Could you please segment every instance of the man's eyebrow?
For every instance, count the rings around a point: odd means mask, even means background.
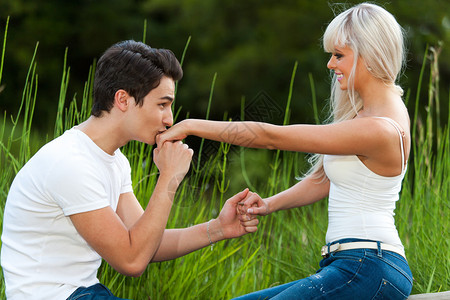
[[[159,99],[163,100],[167,100],[171,102],[175,99],[174,98],[170,96],[164,96]]]

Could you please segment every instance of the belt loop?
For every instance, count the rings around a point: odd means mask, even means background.
[[[379,241],[377,241],[377,256],[381,258],[382,257],[381,242]]]
[[[328,256],[332,255],[331,254],[330,250],[331,242],[327,244],[328,252]]]

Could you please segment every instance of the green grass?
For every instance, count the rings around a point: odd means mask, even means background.
[[[100,281],[108,286],[119,297],[138,299],[227,299],[250,292],[301,278],[314,273],[321,258],[319,252],[324,240],[327,223],[327,203],[326,199],[308,207],[278,212],[261,219],[258,232],[241,238],[217,243],[212,251],[208,247],[172,261],[151,264],[140,278],[130,278],[120,275],[105,263],[99,270]],[[442,117],[439,108],[437,89],[439,85],[436,74],[430,71],[427,115],[421,117],[418,113],[419,96],[410,104],[409,93],[405,100],[416,109],[411,111],[413,144],[408,170],[396,212],[396,222],[415,279],[413,293],[435,292],[449,290],[450,258],[449,216],[450,154],[448,119],[445,126],[436,122]],[[178,191],[167,228],[184,227],[215,218],[227,198],[248,186],[264,197],[283,190],[294,184],[298,176],[307,169],[305,155],[298,153],[248,149],[236,149],[224,144],[217,144],[218,151],[215,155],[198,159]],[[35,56],[33,56],[24,86],[21,110],[14,116],[4,115],[0,122],[0,204],[3,209],[10,185],[16,173],[38,148],[51,138],[40,138],[33,130],[32,121],[38,86]],[[65,63],[62,73],[60,97],[54,132],[55,137],[88,117],[91,101],[92,81],[95,65],[91,68],[81,99],[74,98],[66,103],[70,70]],[[157,170],[151,159],[151,146],[133,142],[122,148],[132,166],[132,174],[135,193],[145,207],[157,180]],[[291,96],[297,68],[295,64],[285,107],[285,125],[289,122]],[[429,63],[426,55],[415,93],[419,95]],[[216,76],[213,77],[211,86],[210,103],[205,118],[209,116]],[[4,298],[4,281],[1,273],[0,298]],[[0,69],[0,87],[4,58],[3,54]],[[316,102],[313,96],[313,110],[317,112]],[[6,29],[2,53],[6,47]],[[309,79],[314,90],[314,83],[310,74]],[[1,220],[4,211],[0,208]]]

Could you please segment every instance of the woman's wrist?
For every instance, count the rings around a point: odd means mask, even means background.
[[[263,199],[262,198],[263,203],[264,201],[267,209],[267,215],[271,214],[274,210],[273,204],[274,204],[272,200],[272,197],[267,198]]]
[[[196,128],[191,124],[196,121],[193,119],[186,119],[181,122],[181,123],[183,127],[183,132],[186,136],[193,135],[194,135],[193,128]]]

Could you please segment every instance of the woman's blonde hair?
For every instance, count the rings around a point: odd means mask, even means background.
[[[333,53],[336,46],[341,47],[349,47],[354,52],[354,63],[348,79],[348,90],[341,90],[335,74],[332,72],[332,82],[330,100],[330,114],[326,121],[328,123],[335,123],[354,118],[362,107],[362,100],[354,88],[354,76],[358,58],[361,57],[370,73],[376,78],[381,79],[387,86],[391,86],[403,96],[403,89],[396,84],[397,76],[401,73],[405,58],[404,36],[403,30],[392,14],[381,7],[370,3],[361,3],[337,15],[327,27],[323,37],[323,47],[326,52]],[[313,164],[308,174],[312,174],[316,177],[324,177],[323,164],[323,155],[315,154],[308,160]]]

